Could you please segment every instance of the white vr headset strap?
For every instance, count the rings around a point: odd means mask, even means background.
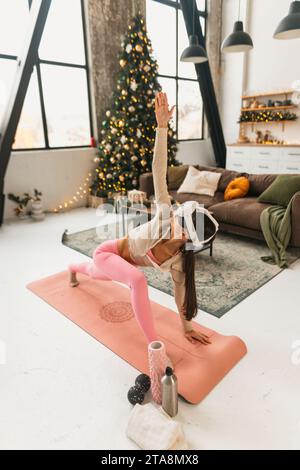
[[[183,217],[191,240],[193,244],[196,248],[201,248],[215,237],[215,234],[205,240],[201,241],[199,240],[192,219],[192,215],[195,210],[199,213],[205,214],[212,221],[216,228],[216,233],[219,229],[219,225],[217,221],[212,216],[208,210],[201,206],[197,203],[193,201],[188,202],[183,204],[176,212],[179,217]]]

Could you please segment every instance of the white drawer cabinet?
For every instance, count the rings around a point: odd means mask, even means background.
[[[300,148],[298,149],[294,148],[296,149],[282,149],[282,157],[280,161],[280,165],[279,170],[280,173],[300,173]]]
[[[271,174],[275,173],[279,174],[300,173],[300,147],[290,147],[286,148],[282,147],[269,147],[265,148],[253,146],[254,147],[248,146],[229,146],[227,149],[227,162],[226,169],[242,172],[247,172],[251,174]]]
[[[267,149],[263,149],[259,147],[250,148],[251,152],[250,171],[253,174],[267,174],[278,173],[279,169],[279,162],[281,154],[281,148]]]
[[[248,172],[249,162],[249,154],[248,149],[244,148],[238,148],[230,147],[228,148],[227,159],[227,169],[239,172]]]

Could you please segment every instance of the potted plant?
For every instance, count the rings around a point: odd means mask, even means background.
[[[7,198],[17,204],[17,207],[14,209],[15,215],[21,219],[25,219],[29,216],[27,216],[26,208],[28,204],[28,203],[31,199],[30,195],[28,193],[24,193],[24,197],[17,196],[12,193],[9,193]]]
[[[41,201],[42,192],[41,192],[36,189],[34,189],[34,194],[35,195],[30,198],[31,202],[31,216],[33,220],[38,221],[44,220],[45,216],[45,214],[43,210],[42,199]]]

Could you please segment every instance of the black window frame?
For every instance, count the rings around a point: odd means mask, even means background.
[[[42,81],[41,69],[41,65],[51,65],[70,68],[78,68],[86,72],[89,118],[90,134],[91,140],[94,136],[93,117],[92,107],[91,90],[90,78],[91,79],[89,64],[88,43],[87,35],[86,16],[84,0],[80,0],[83,32],[84,49],[85,57],[85,64],[83,65],[66,62],[62,62],[40,59],[39,56],[37,62],[35,65],[37,76],[37,80],[39,97],[45,145],[44,147],[22,148],[12,149],[12,152],[25,152],[42,151],[57,150],[70,149],[91,148],[92,144],[87,145],[65,146],[61,146],[53,147],[49,145],[48,129],[47,122]],[[13,60],[17,61],[18,57],[13,55],[0,53],[0,59]],[[31,8],[32,0],[27,0],[28,2],[29,10]]]
[[[179,55],[182,51],[178,51],[178,11],[181,10],[181,6],[179,0],[149,0],[176,9],[176,72],[175,76],[173,75],[158,74],[158,78],[164,78],[171,79],[175,80],[176,86],[176,105],[178,110],[179,81],[187,81],[199,83],[197,79],[187,78],[178,75],[179,66],[178,68],[179,60]],[[207,0],[205,0],[205,11],[199,10],[197,9],[195,13],[197,14],[205,20],[205,29],[203,32],[204,38],[206,41],[207,23]],[[202,141],[204,140],[204,130],[205,126],[204,119],[204,109],[202,106],[202,138],[182,139],[178,139],[179,142]],[[176,113],[176,133],[177,139],[178,137],[178,113]],[[187,46],[188,44],[188,36],[187,38]],[[191,63],[191,67],[193,66]]]

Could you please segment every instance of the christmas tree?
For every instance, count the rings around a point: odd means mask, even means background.
[[[122,44],[122,50],[119,57],[120,69],[117,78],[117,90],[113,92],[111,109],[106,111],[106,119],[103,121],[99,146],[99,155],[94,159],[97,164],[91,188],[91,193],[100,197],[106,196],[110,193],[117,192],[124,193],[129,190],[138,189],[140,173],[151,172],[151,168],[155,138],[156,121],[155,116],[154,101],[156,93],[163,90],[157,79],[158,65],[152,55],[153,49],[146,32],[145,21],[142,15],[138,14],[129,26]],[[179,164],[175,157],[177,149],[177,142],[173,128],[169,124],[168,139],[168,166],[178,166]]]

